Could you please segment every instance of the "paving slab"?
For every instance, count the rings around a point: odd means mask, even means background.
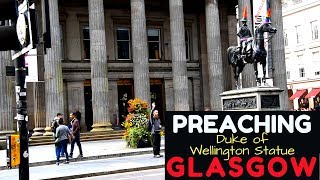
[[[85,157],[81,159],[71,159],[71,161],[88,160],[106,158],[114,157],[119,156],[136,155],[148,153],[152,153],[152,147],[146,148],[141,148],[135,149],[127,147],[125,141],[121,139],[116,140],[110,140],[94,141],[82,142],[83,156]],[[29,155],[30,153],[29,160],[30,166],[35,166],[52,164],[56,161],[55,150],[55,145],[44,145],[42,146],[29,146]],[[0,150],[0,170],[6,169],[6,150]],[[77,157],[79,155],[79,151],[77,145],[75,145],[73,157]],[[164,138],[162,138],[161,143],[161,149],[164,150]],[[70,153],[70,145],[68,145],[68,153]]]
[[[61,164],[58,166],[54,164],[42,166],[30,167],[30,179],[34,180],[45,179],[58,179],[62,180],[64,179],[79,178],[97,176],[127,172],[139,171],[149,169],[154,169],[163,168],[165,163],[165,158],[153,158],[153,154],[146,154],[144,155],[140,155],[129,157],[117,157],[113,158],[83,161],[67,164]],[[19,179],[19,173],[18,169],[12,169],[10,170],[4,170],[0,171],[0,180],[14,180]]]

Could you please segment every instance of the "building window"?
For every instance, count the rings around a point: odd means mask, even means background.
[[[290,79],[290,71],[287,71],[286,73],[287,79]]]
[[[288,35],[286,31],[284,31],[284,45],[287,46],[288,46]]]
[[[191,40],[190,42],[191,33],[190,29],[186,29],[185,32],[185,36],[186,52],[186,59],[189,60],[191,59]]]
[[[160,32],[160,29],[148,29],[147,31],[148,41],[149,59],[152,60],[160,60],[161,58],[160,52],[161,52]]]
[[[60,26],[60,41],[61,45],[60,43],[61,49],[61,53],[60,56],[61,54],[61,59],[64,59],[64,50],[65,52],[64,45],[64,27],[61,23]]]
[[[87,25],[83,25],[82,28],[82,35],[83,47],[82,45],[83,59],[85,60],[89,60],[90,58],[90,35],[89,26]]]
[[[312,40],[318,39],[318,21],[312,21],[311,24],[312,38]]]
[[[117,51],[117,56],[119,60],[129,60],[130,58],[130,32],[129,28],[121,27],[120,27],[116,29]]]
[[[299,68],[299,73],[300,77],[305,77],[305,69],[303,68]]]
[[[315,72],[315,75],[320,75],[320,71],[316,71],[318,72]]]
[[[296,30],[296,40],[297,44],[303,43],[302,42],[302,31],[301,27],[302,29],[301,25],[297,25],[299,26],[295,26]]]

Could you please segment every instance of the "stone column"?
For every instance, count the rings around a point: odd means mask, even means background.
[[[253,64],[246,64],[241,76],[242,76],[242,88],[246,88],[255,87],[256,85],[255,73]],[[238,0],[238,5],[239,19],[239,23],[240,27],[242,24],[241,20],[243,17],[243,15],[244,7],[247,6],[248,14],[248,20],[247,24],[251,32],[252,36],[254,36],[253,25],[253,21],[251,7],[251,0]]]
[[[33,83],[33,88],[34,106],[34,112],[35,128],[33,129],[34,133],[33,132],[32,136],[39,136],[43,135],[45,130],[46,124],[45,118],[46,116],[45,109],[43,108],[45,105],[45,93],[44,91],[45,87],[45,83],[43,82],[35,82],[37,83]]]
[[[237,36],[236,37],[237,32],[237,28],[236,23],[237,25],[237,20],[236,16],[232,15],[229,15],[228,18],[228,40],[229,46],[236,46],[238,45]],[[235,89],[235,81],[233,77],[233,71],[231,69],[230,65],[228,65],[230,68],[230,72],[229,72],[231,79],[232,89]],[[239,78],[239,86],[240,84],[240,76]]]
[[[12,98],[14,95],[14,86],[12,82],[14,81],[13,77],[6,77],[6,66],[13,65],[13,61],[11,59],[11,52],[9,51],[0,51],[0,140],[5,140],[6,138],[6,134],[10,134],[14,133],[13,126],[13,121],[14,115],[13,117],[12,106],[16,105],[12,103]]]
[[[210,107],[212,111],[221,111],[221,100],[219,95],[224,91],[223,63],[222,60],[221,44],[220,27],[219,17],[218,0],[206,0],[206,26],[207,42],[208,64],[209,81]]]
[[[103,0],[88,0],[89,8],[89,18],[90,40],[90,49],[91,73],[92,95],[93,120],[93,124],[91,132],[95,132],[102,131],[112,130],[109,117],[108,82],[107,61],[106,42],[105,25],[105,21]]]
[[[174,99],[174,111],[190,111],[189,102],[189,98],[187,69],[187,65],[185,45],[185,33],[184,22],[183,1],[181,0],[169,0],[170,18],[170,30],[171,36],[172,58],[172,69],[173,77]]]
[[[229,90],[231,90],[234,85],[232,82],[233,76],[231,75],[232,69],[233,68],[229,65],[228,58],[226,51],[228,49],[229,45],[228,38],[229,38],[229,34],[227,33],[229,28],[228,25],[228,12],[229,8],[227,4],[226,3],[222,4],[219,4],[219,21],[221,22],[220,25],[220,32],[224,32],[225,33],[221,33],[221,38],[222,58],[222,63],[224,78],[224,91]],[[233,26],[236,25],[235,23]]]
[[[49,13],[50,20],[51,42],[51,48],[47,49],[47,53],[45,56],[44,66],[45,68],[44,78],[45,84],[46,110],[46,133],[43,135],[52,135],[51,128],[51,122],[58,112],[62,113],[64,109],[63,92],[63,83],[62,70],[61,53],[60,30],[59,19],[58,0],[49,0],[49,6],[50,10]]]
[[[271,46],[272,50],[271,50],[273,62],[273,66],[274,70],[272,74],[273,74],[273,85],[280,88],[284,90],[280,95],[280,105],[283,111],[284,110],[289,110],[289,101],[288,97],[287,80],[286,75],[285,54],[284,42],[283,31],[283,27],[282,10],[281,1],[270,0],[271,6],[271,20],[272,24],[271,25],[276,28],[277,28],[277,32],[273,37],[271,40]]]
[[[44,68],[44,56],[39,56],[37,57],[38,77],[38,81],[40,82],[33,82],[32,85],[33,86],[32,90],[33,96],[33,103],[34,109],[33,113],[34,121],[34,127],[36,127],[32,130],[35,132],[31,135],[33,136],[40,136],[44,134],[46,125],[46,112],[44,107],[46,106],[45,95],[45,93],[44,88],[45,90],[44,73],[45,69]],[[35,7],[37,11],[37,15],[40,20],[42,17],[41,7],[41,3],[37,3]],[[37,48],[37,54],[43,54],[43,44],[39,44]],[[42,35],[42,23],[38,23],[38,30]]]
[[[203,110],[210,107],[210,100],[209,87],[208,80],[209,82],[208,63],[207,45],[206,30],[206,24],[205,15],[203,14],[202,16],[202,13],[199,17],[200,38],[200,42],[201,60],[201,80],[200,78],[201,85],[202,97],[203,103],[201,108]]]
[[[131,18],[132,48],[133,62],[134,84],[134,89],[135,97],[145,100],[150,104],[151,99],[150,98],[150,82],[149,75],[148,48],[147,35],[146,24],[145,9],[145,5],[144,0],[131,0]]]

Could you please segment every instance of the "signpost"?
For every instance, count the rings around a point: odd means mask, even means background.
[[[0,51],[16,50],[16,53],[12,56],[12,60],[15,60],[15,67],[6,67],[7,75],[15,75],[16,108],[17,114],[16,116],[18,125],[18,135],[12,135],[7,137],[7,164],[9,168],[19,165],[19,179],[29,180],[29,162],[28,139],[28,132],[27,123],[28,119],[27,114],[27,97],[26,88],[27,84],[26,77],[27,72],[25,54],[37,47],[39,42],[37,29],[36,12],[33,0],[0,0],[0,42],[5,42],[0,44]],[[45,11],[49,10],[48,1],[46,0],[42,0],[41,2],[43,13],[45,13],[45,17],[43,20],[46,28],[44,32],[50,27],[50,23],[48,15]],[[46,48],[51,48],[48,45],[50,38],[48,38],[49,31],[44,39],[46,39],[44,43]]]

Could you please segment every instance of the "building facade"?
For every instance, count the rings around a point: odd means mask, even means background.
[[[314,108],[319,104],[320,100],[319,94],[320,90],[320,38],[319,34],[320,22],[320,2],[315,0],[305,0],[301,1],[295,0],[287,0],[283,6],[283,19],[285,50],[285,56],[287,71],[288,86],[292,109],[307,108]]]
[[[231,69],[228,63],[226,51],[229,46],[237,44],[237,21],[235,8],[238,4],[240,9],[247,6],[251,7],[251,1],[241,0],[237,1],[205,0],[196,1],[188,0],[168,0],[164,1],[140,0],[49,0],[50,16],[51,47],[44,56],[38,56],[39,82],[28,83],[28,103],[29,129],[34,131],[38,135],[50,135],[50,123],[57,112],[63,112],[68,119],[68,113],[78,110],[82,113],[81,123],[82,131],[102,131],[109,130],[113,126],[120,126],[127,112],[127,101],[132,98],[138,97],[149,102],[156,102],[160,115],[164,121],[164,111],[202,111],[206,106],[214,111],[221,111],[220,94],[224,91],[233,89],[234,84]],[[284,67],[281,48],[283,46],[281,2],[271,1],[271,7],[275,9],[272,14],[279,27],[278,33],[274,38],[273,49],[280,50],[271,53],[279,56],[277,63],[281,64],[275,68],[273,73],[284,78],[282,71]],[[244,87],[255,84],[254,73],[246,69],[242,77]],[[283,82],[286,90],[286,78]],[[37,49],[41,54],[41,46]]]

